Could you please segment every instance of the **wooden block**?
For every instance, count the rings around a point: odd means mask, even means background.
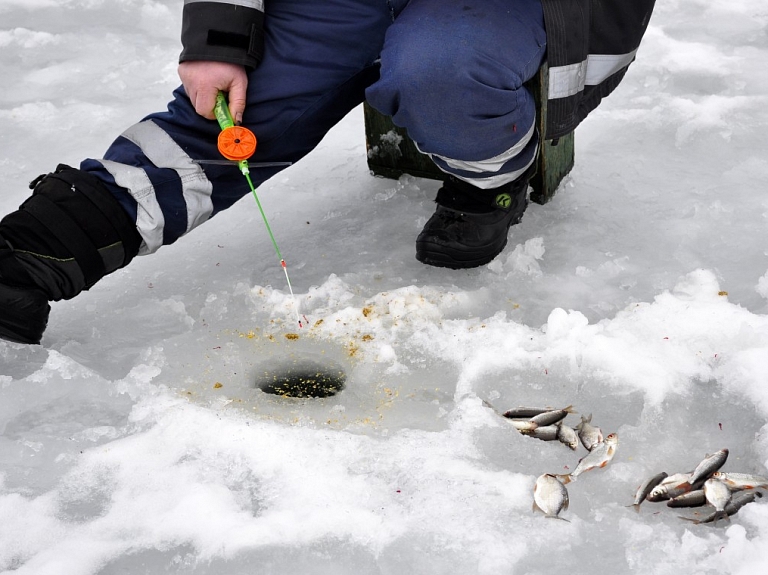
[[[441,180],[446,176],[432,161],[428,156],[421,154],[408,136],[407,131],[394,125],[389,117],[379,113],[365,102],[364,113],[368,166],[374,175],[397,179],[405,172],[417,177]],[[554,142],[550,140],[543,141],[537,160],[537,172],[530,182],[532,189],[531,200],[541,204],[548,202],[554,195],[560,183],[573,167],[574,161],[574,135],[572,133]],[[526,85],[532,91],[537,103],[537,122],[539,133],[543,135],[546,122],[546,88],[548,84],[548,67],[544,64],[537,75]]]

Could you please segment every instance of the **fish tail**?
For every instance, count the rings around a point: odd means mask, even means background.
[[[641,505],[640,503],[637,503],[630,506],[634,508],[635,512],[639,514]]]
[[[591,413],[587,416],[581,416],[581,422],[575,427],[578,429],[583,429],[584,425],[587,423],[591,423],[592,418],[592,414]]]
[[[565,474],[559,475],[560,474],[554,476],[559,480],[559,481],[565,485],[576,479],[569,474]]]
[[[481,398],[482,404],[493,411],[497,414],[502,416],[506,416],[501,412],[492,404],[487,400],[483,398]]]
[[[691,522],[695,524],[700,524],[701,522],[700,520],[683,516],[677,516],[681,519]]]

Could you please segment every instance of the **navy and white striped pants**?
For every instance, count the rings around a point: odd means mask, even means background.
[[[265,3],[265,54],[258,68],[251,72],[243,124],[254,131],[260,144],[251,162],[296,162],[315,147],[330,128],[365,99],[406,129],[421,151],[431,155],[440,168],[482,188],[494,188],[516,178],[534,161],[539,139],[534,127],[535,103],[522,84],[536,73],[545,54],[546,40],[540,0],[273,0]],[[219,158],[217,148],[218,124],[197,115],[182,88],[178,88],[166,111],[149,116],[120,135],[101,159],[85,159],[80,168],[99,177],[132,216],[143,239],[141,254],[150,253],[174,241],[250,192],[244,177],[233,166],[200,165],[194,161]],[[258,185],[278,172],[279,168],[252,169],[253,182]]]

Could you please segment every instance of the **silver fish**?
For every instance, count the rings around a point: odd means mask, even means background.
[[[592,469],[605,467],[614,457],[618,444],[618,434],[612,433],[606,437],[604,441],[598,444],[584,457],[580,461],[572,473],[558,476],[566,484],[577,479],[579,475]]]
[[[510,423],[519,431],[522,433],[527,433],[532,431],[536,429],[538,425],[527,420],[519,419],[509,419],[508,417]],[[482,398],[482,402],[484,406],[492,410],[499,415],[506,417],[506,415],[501,413],[495,406],[488,401]]]
[[[768,488],[768,478],[757,475],[740,473],[724,472],[718,471],[712,474],[712,477],[724,483],[733,491],[760,488]]]
[[[707,480],[712,474],[720,469],[726,461],[729,453],[729,449],[722,449],[712,454],[708,454],[698,465],[693,471],[689,480],[691,484],[695,483],[700,480]]]
[[[657,486],[647,497],[648,501],[662,501],[677,498],[685,494],[698,489],[701,485],[701,483],[693,484],[683,483],[678,485]]]
[[[572,427],[565,425],[561,420],[556,424],[557,428],[557,439],[572,450],[576,450],[579,444],[579,439],[576,431]]]
[[[524,433],[526,435],[545,441],[553,441],[558,440],[558,425],[550,425],[548,426],[538,427],[530,431]]]
[[[575,428],[578,434],[579,439],[587,450],[591,451],[593,447],[602,442],[604,438],[602,432],[599,427],[591,425],[592,415],[590,413],[588,417],[581,416],[581,421]]]
[[[515,419],[509,419],[508,420],[514,428],[523,433],[527,434],[535,430],[539,427],[537,424],[529,420]]]
[[[579,441],[575,431],[571,428],[562,424],[562,421],[555,424],[542,426],[529,430],[521,430],[522,434],[545,441],[553,441],[557,440],[574,450],[578,447]]]
[[[690,491],[667,501],[667,506],[672,508],[687,507],[699,507],[704,505],[707,503],[705,494],[702,489],[697,489],[699,490]]]
[[[572,413],[571,406],[558,410],[552,410],[543,412],[528,419],[508,418],[514,427],[523,433],[528,433],[540,427],[545,427],[556,423],[566,417],[568,413]]]
[[[647,500],[655,502],[676,498],[700,487],[704,483],[700,481],[693,484],[690,483],[690,473],[679,473],[668,477],[652,490],[647,497]]]
[[[540,426],[544,426],[554,424],[563,419],[570,413],[573,413],[572,404],[562,409],[548,411],[532,417],[530,420]]]
[[[666,472],[662,472],[657,474],[643,482],[637,489],[632,506],[638,514],[640,510],[640,506],[652,490],[669,476]]]
[[[747,504],[752,502],[757,498],[763,497],[761,493],[753,490],[735,492],[729,503],[724,506],[724,512],[727,517],[733,516],[743,507]],[[721,518],[723,512],[715,510],[707,516],[701,519],[690,518],[681,516],[679,518],[698,524],[714,522]]]
[[[528,407],[518,406],[520,407],[513,408],[503,413],[503,417],[514,419],[529,419],[542,413],[553,410],[549,407],[544,408]]]
[[[549,474],[543,474],[537,478],[534,487],[534,495],[533,510],[543,512],[546,517],[566,520],[558,516],[562,510],[567,510],[569,505],[569,498],[567,490],[563,484],[553,475]]]
[[[731,493],[727,485],[715,479],[708,479],[704,484],[703,489],[707,502],[714,507],[719,514],[714,517],[713,521],[729,517],[725,510],[725,506],[731,501]]]
[[[691,472],[686,473],[676,473],[669,476],[661,482],[661,485],[667,486],[670,485],[678,485],[684,482],[688,482],[691,476]]]

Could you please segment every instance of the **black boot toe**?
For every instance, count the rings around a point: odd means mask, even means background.
[[[485,265],[494,259],[506,246],[509,227],[520,220],[514,213],[499,210],[486,214],[468,214],[458,212],[439,206],[416,239],[416,258],[427,265],[457,269],[471,268]]]
[[[39,344],[47,325],[50,309],[47,296],[43,291],[36,288],[15,287],[7,285],[0,280],[0,339],[26,344]]]

